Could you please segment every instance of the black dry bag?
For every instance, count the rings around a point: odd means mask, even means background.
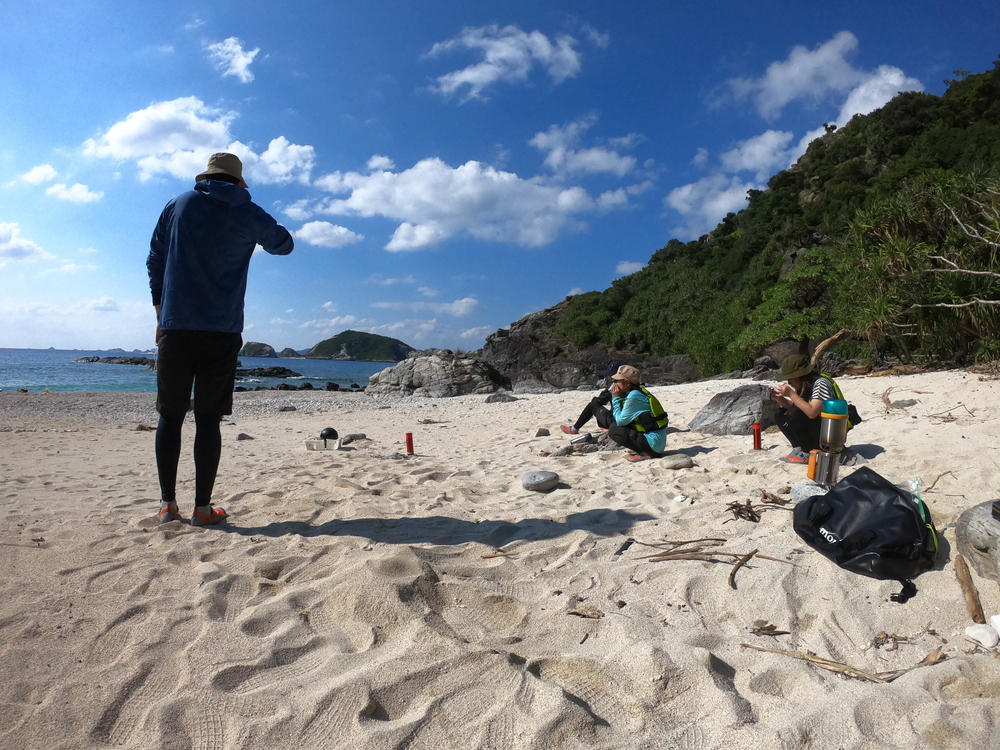
[[[928,510],[922,501],[866,467],[862,467],[836,484],[825,494],[807,498],[795,507],[793,526],[796,533],[811,547],[844,569],[877,579],[901,581],[904,590],[892,596],[893,601],[904,602],[916,593],[916,588],[909,579],[932,567],[937,554],[937,536]]]

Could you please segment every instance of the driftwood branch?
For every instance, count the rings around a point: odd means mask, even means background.
[[[973,621],[979,624],[985,624],[985,617],[980,600],[978,592],[973,581],[965,559],[960,554],[955,556],[955,568],[956,576],[964,594],[966,602],[967,609]]]
[[[837,333],[821,342],[816,348],[812,357],[811,364],[815,367],[818,363],[821,356],[826,350],[834,344],[850,336],[850,329],[841,329]]]
[[[731,588],[736,589],[735,576],[738,570],[757,554],[758,549],[754,549],[754,550],[740,558],[733,567],[728,577],[728,582]]]
[[[917,664],[905,669],[876,673],[870,673],[843,663],[827,659],[803,652],[769,648],[742,643],[740,647],[783,655],[809,662],[824,669],[855,679],[877,683],[888,683],[914,669],[939,663],[946,658],[943,653],[941,647],[936,648]]]

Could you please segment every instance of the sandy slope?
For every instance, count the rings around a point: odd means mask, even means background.
[[[439,400],[374,401],[358,394],[239,394],[233,422],[223,425],[224,455],[215,497],[233,515],[229,526],[201,529],[179,522],[157,527],[153,433],[134,428],[155,422],[150,396],[115,394],[0,394],[0,746],[14,748],[908,748],[1000,747],[1000,661],[963,636],[968,619],[946,543],[939,568],[918,577],[919,595],[904,606],[888,601],[899,585],[847,574],[811,550],[792,532],[788,509],[766,510],[758,524],[735,519],[725,506],[804,480],[804,469],[777,462],[785,448],[778,434],[765,434],[765,452],[752,452],[749,437],[714,437],[685,432],[688,421],[713,395],[738,383],[717,381],[654,389],[672,417],[669,449],[693,456],[695,468],[673,471],[654,461],[630,465],[619,451],[556,458],[541,456],[567,443],[557,425],[575,417],[589,395],[571,392],[488,405],[481,396]],[[1000,495],[1000,383],[957,371],[892,378],[845,378],[839,382],[867,419],[851,435],[872,468],[897,483],[915,475],[934,488],[923,495],[947,541],[960,511]],[[730,565],[696,561],[651,562],[642,543],[620,550],[628,536],[645,543],[720,537],[726,551],[767,555],[784,561],[752,560],[729,587]],[[940,645],[948,659],[883,685],[853,680],[786,656],[741,648],[743,644],[811,652],[873,673],[912,666]],[[326,426],[371,438],[342,451],[306,452],[301,442]],[[519,477],[534,469],[555,469],[563,481],[549,495],[525,491]],[[179,489],[186,516],[193,490],[188,428]],[[1000,586],[976,576],[987,615],[1000,613]],[[916,406],[886,411],[881,395],[892,386],[891,399],[915,398]],[[762,619],[791,634],[768,638],[749,632]],[[404,432],[414,433],[417,456],[404,456]],[[539,425],[554,430],[551,437],[533,437]]]

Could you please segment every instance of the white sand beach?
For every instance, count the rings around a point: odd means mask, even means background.
[[[944,543],[937,567],[915,579],[920,593],[905,605],[888,601],[900,586],[843,571],[802,542],[792,530],[790,507],[767,507],[758,523],[737,519],[726,507],[805,480],[805,467],[780,463],[788,447],[778,432],[764,434],[764,451],[754,452],[751,438],[688,433],[688,421],[716,394],[742,381],[712,381],[652,389],[672,416],[668,450],[692,456],[695,467],[673,471],[656,459],[631,465],[620,450],[562,457],[544,456],[569,442],[557,426],[575,418],[591,395],[581,392],[523,396],[513,403],[486,404],[485,397],[385,400],[350,393],[270,392],[237,394],[234,418],[223,422],[224,448],[214,501],[230,513],[229,524],[206,528],[156,523],[158,492],[153,447],[155,416],[152,394],[0,394],[0,745],[4,748],[436,748],[935,749],[1000,748],[1000,659],[963,635],[971,621],[954,570],[954,522],[963,510],[1000,496],[1000,381],[958,370],[893,377],[838,378],[865,419],[849,436],[874,470],[895,483],[917,476]],[[692,560],[651,561],[649,543],[724,538],[719,550],[740,554],[760,550],[729,582],[730,563]],[[788,655],[747,648],[742,644],[820,656],[871,674],[912,667],[940,647],[944,659],[882,683],[853,678]],[[338,451],[307,452],[302,443],[327,427],[368,436]],[[191,511],[193,423],[185,428],[178,497],[185,518]],[[558,471],[561,484],[546,495],[523,489],[520,476],[533,469]],[[1000,613],[1000,584],[973,573],[987,617]],[[915,399],[909,408],[887,408],[882,396],[891,387],[890,399]],[[415,456],[405,455],[406,432],[414,434]],[[759,634],[769,624],[786,635]]]

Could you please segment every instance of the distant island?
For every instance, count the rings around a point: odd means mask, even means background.
[[[246,342],[240,352],[240,356],[270,358],[301,358],[353,361],[399,362],[404,360],[414,352],[414,348],[399,340],[375,334],[346,330],[331,338],[321,341],[303,353],[290,348],[283,349],[279,355],[271,345],[259,342]]]

